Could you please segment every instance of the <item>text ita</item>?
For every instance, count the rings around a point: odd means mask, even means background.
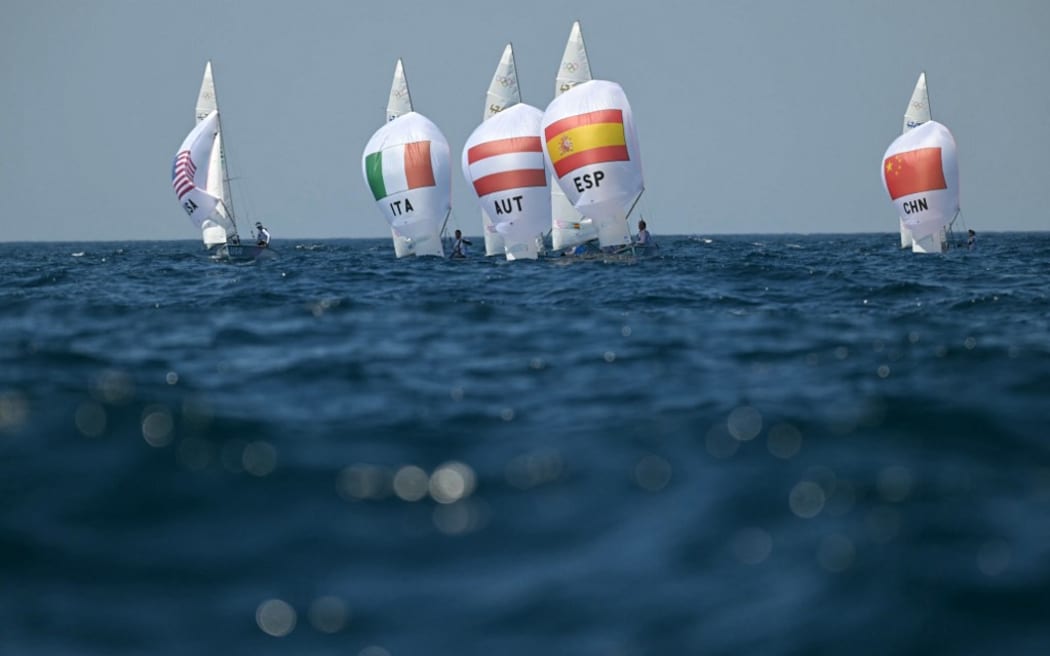
[[[389,204],[391,215],[398,216],[408,212],[412,212],[414,209],[409,199],[406,199],[394,201]]]
[[[590,173],[584,174],[581,176],[577,176],[573,178],[574,185],[579,193],[582,193],[588,189],[599,187],[601,182],[605,176],[604,172],[600,170]]]
[[[523,195],[518,195],[510,198],[498,199],[493,200],[496,215],[508,214],[514,211],[522,211],[522,205]]]
[[[927,202],[925,198],[914,200],[903,203],[903,209],[905,214],[911,214],[923,211],[928,210]]]

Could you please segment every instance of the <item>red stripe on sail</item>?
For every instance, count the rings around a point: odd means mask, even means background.
[[[531,152],[543,152],[542,140],[537,136],[527,136],[525,137],[515,137],[496,140],[479,144],[468,149],[468,164],[473,164],[483,159],[495,156],[514,153]]]
[[[550,141],[558,135],[568,130],[583,126],[604,123],[623,123],[622,110],[618,109],[610,109],[608,110],[600,110],[568,117],[558,120],[546,127],[544,132],[546,141]]]
[[[474,181],[474,188],[479,197],[492,193],[525,187],[544,187],[547,183],[545,171],[541,169],[518,169],[484,176]]]
[[[884,175],[888,192],[892,200],[912,194],[947,188],[942,166],[941,147],[928,147],[900,153],[884,159]]]
[[[193,179],[196,171],[196,167],[192,161],[190,151],[180,151],[175,160],[172,183],[177,196],[180,200],[187,193],[195,187]]]
[[[431,159],[431,141],[420,141],[404,144],[404,167],[408,189],[413,189],[436,185]]]
[[[587,165],[615,161],[630,161],[626,145],[618,145],[616,146],[607,146],[585,150],[565,157],[554,164],[555,173],[559,179],[570,172]]]

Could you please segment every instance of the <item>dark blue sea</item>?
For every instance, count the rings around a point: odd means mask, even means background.
[[[11,655],[350,654],[357,655],[999,654],[1050,654],[1050,233],[982,233],[976,249],[921,256],[898,250],[896,233],[855,235],[658,236],[659,255],[636,261],[395,259],[388,240],[274,240],[279,258],[242,266],[208,261],[197,242],[0,243],[0,654]]]

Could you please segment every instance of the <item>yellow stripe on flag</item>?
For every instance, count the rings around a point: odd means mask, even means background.
[[[611,146],[626,146],[623,123],[598,123],[578,127],[567,130],[555,136],[547,142],[547,149],[553,164],[569,156],[593,149]]]

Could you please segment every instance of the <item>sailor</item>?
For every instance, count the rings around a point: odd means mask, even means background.
[[[270,240],[270,234],[260,221],[255,224],[257,239],[257,245],[261,247],[268,247]]]
[[[463,258],[467,257],[467,246],[471,245],[472,242],[462,237],[461,230],[456,229],[454,233],[455,240],[450,257],[453,258]]]
[[[651,237],[649,231],[648,232],[646,223],[643,219],[638,221],[638,231],[636,240],[636,244],[642,246],[648,246],[651,242]]]
[[[976,238],[975,236],[975,232],[973,229],[969,229],[968,232],[967,246],[968,250],[973,250],[975,247]]]

